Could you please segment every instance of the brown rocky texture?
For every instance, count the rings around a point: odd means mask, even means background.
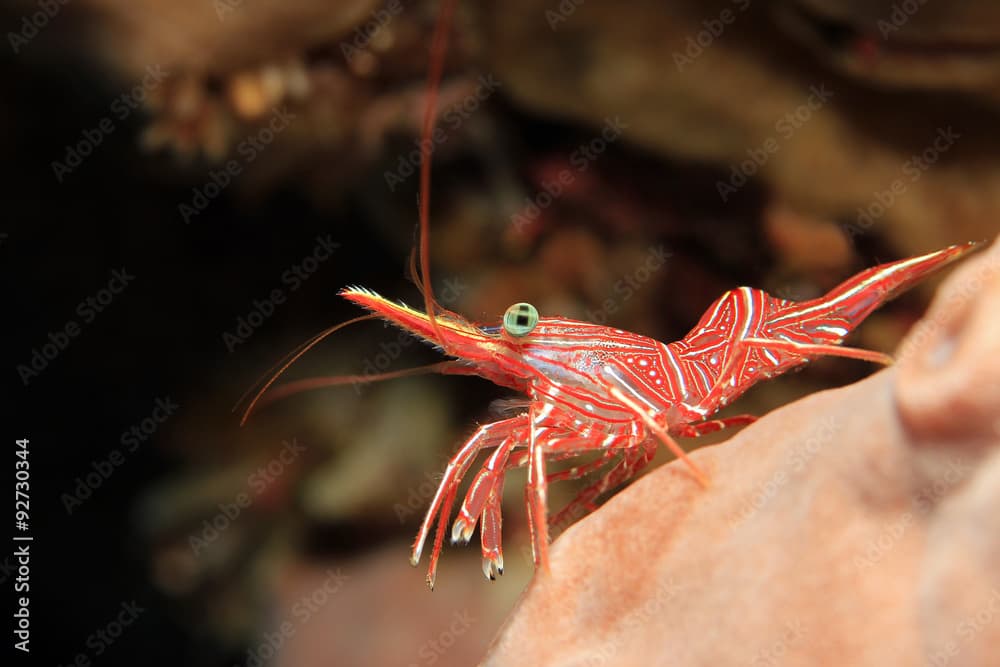
[[[237,187],[251,201],[290,181],[322,202],[337,201],[346,189],[357,182],[357,174],[380,157],[388,134],[415,135],[418,130],[426,68],[425,41],[435,20],[434,6],[397,0],[280,1],[200,0],[122,2],[118,0],[83,0],[66,13],[79,20],[63,19],[67,32],[106,72],[110,91],[138,91],[149,120],[140,142],[149,154],[164,152],[177,157],[178,172],[194,166],[193,177],[200,179],[205,164],[220,165],[235,159],[243,168]],[[467,79],[458,76],[442,85],[441,104],[446,107],[466,98],[472,89]],[[274,127],[280,141],[265,140],[267,159],[259,159],[246,148],[247,141]],[[456,55],[461,53],[466,40],[455,39]],[[51,40],[55,49],[65,48],[58,40]]]
[[[966,261],[943,286],[929,312],[900,347],[898,364],[854,385],[816,394],[773,412],[721,445],[698,450],[692,457],[712,475],[711,489],[700,490],[677,464],[661,467],[609,501],[596,513],[574,525],[552,546],[550,574],[538,574],[495,644],[486,664],[606,665],[791,664],[1000,665],[1000,525],[996,514],[1000,493],[1000,243],[985,252]]]
[[[931,89],[965,90],[995,99],[996,84],[1000,75],[1000,51],[995,47],[1000,40],[1000,24],[996,20],[996,5],[988,0],[963,0],[947,3],[850,0],[785,0],[774,3],[776,17],[796,39],[825,62],[860,79],[895,85]]]
[[[488,61],[519,105],[598,126],[608,117],[618,116],[629,125],[624,139],[666,154],[738,169],[754,153],[762,157],[745,169],[764,181],[779,199],[812,216],[835,218],[862,235],[875,227],[887,234],[903,255],[965,239],[990,236],[1000,203],[1000,161],[996,134],[996,85],[1000,67],[991,49],[983,53],[968,46],[998,45],[996,31],[984,36],[983,13],[997,13],[996,5],[964,2],[925,6],[890,37],[897,42],[913,31],[922,36],[935,25],[940,33],[933,44],[946,43],[952,48],[926,49],[893,67],[930,72],[907,84],[874,80],[885,57],[859,72],[843,72],[782,27],[781,13],[798,9],[794,3],[692,2],[669,3],[647,0],[613,3],[586,3],[547,22],[549,2],[517,0],[487,7]],[[890,17],[893,3],[831,2],[821,3],[826,11],[854,17],[868,29],[878,16]],[[932,146],[939,133],[950,127],[955,138],[941,141],[925,167],[911,160]],[[723,25],[717,37],[706,31],[711,20]],[[962,74],[937,75],[943,67]],[[859,210],[870,210],[870,218],[859,218]],[[718,21],[728,11],[729,23]]]
[[[243,0],[221,0],[217,2],[142,0],[131,2],[123,0],[87,0],[81,9],[99,17],[104,38],[102,54],[134,76],[139,76],[148,64],[159,63],[168,68],[199,72],[223,72],[286,56],[292,48],[305,50],[346,34],[369,17],[379,5],[378,0],[337,0],[320,3],[309,0],[250,2]],[[294,44],[286,43],[289,28],[293,28],[297,38]]]
[[[1000,204],[1000,145],[995,133],[1000,67],[1000,34],[997,5],[983,0],[914,4],[916,11],[900,11],[891,0],[684,1],[634,0],[611,3],[512,0],[508,2],[459,3],[452,53],[453,94],[444,104],[460,103],[474,88],[477,75],[492,72],[502,81],[501,94],[520,109],[599,128],[607,117],[619,116],[628,126],[624,140],[667,157],[714,165],[724,172],[741,163],[781,201],[807,217],[836,220],[854,235],[872,232],[889,238],[900,256],[991,234]],[[297,120],[240,183],[248,196],[291,179],[320,198],[344,190],[361,165],[377,163],[386,133],[416,134],[427,39],[435,10],[431,3],[407,2],[382,21],[390,4],[366,0],[241,2],[81,0],[71,12],[92,19],[90,46],[121,82],[140,79],[149,65],[162,65],[172,76],[150,103],[155,116],[145,143],[221,160],[268,118],[272,104],[289,104]],[[506,141],[498,129],[486,122],[478,131],[481,149],[501,151]],[[369,32],[358,57],[346,58],[341,47],[354,44],[359,27]],[[770,139],[775,147],[760,165],[746,161],[764,151]],[[465,132],[447,148],[477,141]],[[926,151],[931,158],[923,166],[911,160]],[[950,138],[933,146],[941,130]],[[815,89],[833,95],[818,101]]]

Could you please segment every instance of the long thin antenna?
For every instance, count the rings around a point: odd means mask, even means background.
[[[259,401],[256,406],[258,410],[266,405],[278,400],[300,393],[317,389],[354,384],[362,384],[427,374],[440,373],[446,373],[462,363],[450,360],[412,368],[373,374],[319,377],[302,379],[283,384],[272,391]]]
[[[263,385],[254,396],[241,418],[240,425],[244,426],[262,396],[287,369],[314,346],[335,332],[351,324],[362,321],[377,319],[376,315],[370,314],[354,318],[330,327],[315,335],[286,356],[287,361],[279,361],[280,367]],[[234,411],[252,389],[261,380],[257,381],[240,399],[234,407]]]
[[[441,8],[435,27],[430,52],[426,98],[420,145],[421,154],[419,212],[420,226],[420,261],[425,309],[436,339],[447,352],[445,340],[442,336],[435,315],[435,306],[429,269],[430,263],[429,217],[431,176],[431,161],[433,150],[431,139],[437,115],[437,101],[447,47],[448,37],[457,0],[442,0]]]
[[[436,340],[447,353],[447,344],[441,333],[436,317],[436,306],[432,289],[429,269],[430,257],[429,223],[432,146],[431,139],[437,116],[437,103],[450,30],[458,0],[442,0],[441,8],[435,26],[430,49],[426,98],[420,145],[421,156],[419,214],[420,224],[420,259],[421,279],[419,286],[424,298],[425,308]],[[310,349],[331,334],[352,323],[376,318],[376,315],[365,315],[347,321],[324,330],[301,345],[266,373],[261,379],[271,373],[275,367],[281,365],[256,393],[242,416],[240,424],[244,425],[262,397],[279,377],[296,361]],[[346,376],[338,378],[320,378],[292,383],[275,392],[276,398],[312,388],[355,382],[362,378],[368,381],[398,377],[425,372],[445,372],[451,362],[442,362],[431,366],[386,373],[376,376]],[[260,378],[237,402],[234,411],[260,382]]]
[[[327,335],[329,328],[319,332],[294,348],[285,355],[257,378],[244,392],[235,403],[230,412],[236,412],[239,407],[251,393],[255,391],[261,384],[272,378],[276,370],[284,364],[287,360],[305,347],[310,345],[318,339]],[[367,317],[374,319],[378,316],[370,313]]]

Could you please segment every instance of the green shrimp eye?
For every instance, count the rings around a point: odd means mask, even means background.
[[[537,325],[539,320],[538,312],[535,307],[527,303],[518,303],[509,307],[505,313],[503,320],[503,328],[510,335],[516,337],[522,337],[527,335],[532,332]]]

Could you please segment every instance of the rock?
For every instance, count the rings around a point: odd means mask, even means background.
[[[796,2],[719,2],[636,0],[612,3],[562,2],[556,8],[547,0],[515,0],[482,8],[488,68],[504,83],[504,92],[521,108],[587,124],[596,135],[608,118],[621,118],[624,141],[659,154],[720,167],[719,194],[728,205],[745,193],[748,182],[763,183],[777,198],[807,217],[839,220],[848,236],[885,235],[902,256],[984,235],[993,229],[1000,202],[1000,164],[997,160],[995,82],[1000,75],[994,61],[960,51],[996,42],[995,27],[986,35],[984,13],[997,11],[982,4],[975,15],[964,2],[933,12],[919,12],[889,39],[878,39],[879,61],[854,65],[860,42],[848,62],[842,54],[818,54],[818,38],[787,27],[782,19]],[[814,0],[805,4],[861,31],[878,30],[878,20],[890,18],[899,3]],[[920,51],[910,47],[894,57],[890,46],[902,41],[928,45]],[[826,31],[826,37],[841,24],[833,22]]]
[[[1000,65],[994,55],[1000,36],[997,4],[981,2],[943,3],[929,11],[924,2],[834,0],[712,1],[622,0],[614,3],[538,0],[512,0],[502,3],[459,2],[449,62],[456,95],[449,101],[447,79],[442,90],[443,109],[460,109],[481,75],[498,82],[498,96],[520,112],[580,123],[595,137],[618,118],[624,143],[686,166],[712,165],[721,202],[729,206],[759,185],[800,216],[836,221],[849,237],[886,237],[900,255],[986,235],[1000,210],[1000,145],[996,133]],[[127,91],[156,64],[169,73],[169,82],[149,95],[166,99],[156,105],[146,146],[172,146],[180,155],[220,160],[259,128],[280,88],[297,119],[268,152],[274,159],[254,163],[254,184],[246,184],[247,195],[293,182],[321,202],[351,186],[360,171],[394,172],[399,149],[381,150],[392,135],[415,137],[421,113],[426,51],[435,3],[362,0],[158,1],[78,0],[73,13],[82,20],[67,30],[104,64],[115,88]],[[500,163],[517,153],[503,125],[516,119],[448,139],[448,151],[463,145]],[[204,99],[195,117],[171,114],[173,95],[188,103],[192,81]],[[56,40],[51,48],[62,54],[66,40]],[[216,88],[231,91],[220,100]]]
[[[970,259],[945,283],[929,312],[901,347],[898,364],[854,385],[816,394],[773,412],[721,445],[698,450],[692,457],[711,474],[712,488],[701,490],[678,464],[663,466],[617,495],[598,511],[569,529],[551,548],[551,572],[538,574],[493,646],[485,664],[606,665],[789,664],[1000,665],[1000,493],[1000,285],[1000,245]]]
[[[127,77],[140,78],[149,64],[158,63],[170,72],[224,72],[287,56],[291,40],[300,51],[338,39],[351,44],[352,30],[372,20],[380,8],[377,0],[339,0],[331,6],[309,0],[271,1],[247,3],[243,0],[219,0],[207,3],[188,0],[168,3],[157,0],[141,0],[132,4],[121,0],[85,0],[78,9],[100,25],[100,31],[94,31],[105,39],[101,53]]]

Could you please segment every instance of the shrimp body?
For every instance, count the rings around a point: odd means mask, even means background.
[[[870,268],[850,278],[821,298],[800,302],[776,298],[759,289],[744,287],[730,290],[716,300],[686,337],[668,344],[631,332],[561,317],[532,317],[526,326],[476,324],[439,307],[433,317],[362,288],[348,288],[340,294],[374,314],[435,345],[455,360],[441,369],[448,374],[476,375],[525,395],[521,411],[512,417],[480,426],[452,458],[416,538],[410,561],[416,565],[433,526],[437,522],[427,579],[432,588],[445,531],[460,484],[479,452],[492,452],[471,483],[451,530],[452,543],[467,543],[480,521],[484,572],[490,579],[503,572],[500,501],[506,469],[528,466],[526,497],[535,566],[547,567],[548,526],[546,492],[548,482],[580,477],[606,466],[602,476],[553,519],[553,523],[593,508],[596,497],[630,479],[648,464],[660,442],[686,463],[695,481],[707,487],[708,478],[677,444],[674,436],[691,437],[754,421],[751,414],[713,420],[709,417],[758,382],[797,368],[820,356],[839,356],[887,364],[892,359],[881,353],[840,346],[843,341],[875,308],[978,245],[970,242],[920,256]],[[547,476],[546,463],[600,451],[597,460]]]

